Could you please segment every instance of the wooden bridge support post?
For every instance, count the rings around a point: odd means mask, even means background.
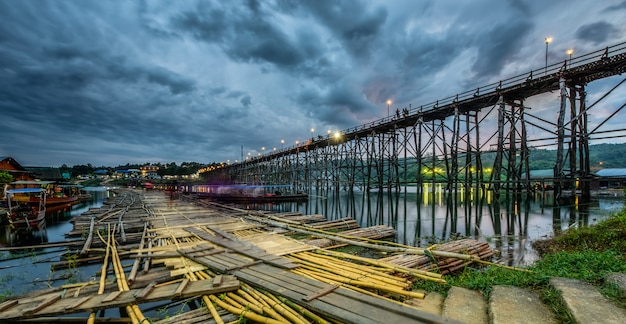
[[[583,199],[587,201],[589,200],[590,196],[592,176],[591,177],[589,148],[588,120],[586,101],[586,91],[584,85],[582,85],[577,89],[579,101],[579,123],[580,135],[579,140],[580,166],[582,183],[581,190]]]
[[[590,196],[590,186],[591,176],[589,160],[588,134],[587,131],[587,113],[585,104],[586,96],[584,85],[575,85],[569,85],[569,100],[571,117],[570,122],[570,139],[569,150],[571,177],[570,181],[572,189],[577,188],[580,192],[582,197],[588,199]],[[577,107],[577,98],[578,100],[578,110]]]
[[[423,193],[423,187],[424,179],[423,175],[422,146],[422,144],[423,117],[420,116],[417,120],[415,127],[414,134],[413,140],[414,139],[415,148],[416,152],[416,156],[417,176],[416,174],[417,192],[419,198]]]
[[[451,139],[452,141],[450,151],[451,168],[450,173],[448,177],[448,189],[455,193],[458,192],[458,184],[460,180],[459,175],[459,150],[462,134],[461,136],[460,123],[460,115],[458,107],[454,107],[454,114],[453,127]]]
[[[498,102],[499,107],[498,110],[498,134],[496,156],[492,170],[490,182],[494,193],[494,197],[498,198],[501,185],[501,179],[502,165],[504,146],[504,133],[505,115],[505,111],[506,106],[504,100],[504,99],[501,95]]]
[[[567,102],[567,96],[568,96],[564,78],[560,78],[559,82],[561,99],[560,102],[560,107],[557,122],[557,152],[556,161],[554,169],[554,197],[555,201],[561,197],[562,193],[565,176],[564,169],[564,141],[565,127],[564,123],[565,117],[565,113]]]

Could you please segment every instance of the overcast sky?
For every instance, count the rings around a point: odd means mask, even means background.
[[[545,66],[545,36],[554,38],[549,47],[549,64],[566,59],[566,49],[573,48],[574,56],[626,41],[626,0],[504,1],[470,0],[304,1],[203,1],[0,0],[0,156],[11,156],[24,166],[59,166],[91,163],[95,166],[115,166],[128,163],[213,162],[240,159],[242,145],[246,154],[280,147],[283,138],[288,146],[311,137],[311,127],[316,135],[353,127],[387,116],[386,100],[393,99],[393,107],[416,106]],[[589,86],[590,96],[616,84],[622,79],[611,78]],[[622,89],[613,102],[623,104],[626,92]]]

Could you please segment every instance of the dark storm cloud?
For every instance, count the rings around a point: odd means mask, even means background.
[[[604,12],[609,12],[617,10],[626,10],[626,1],[624,1],[620,3],[612,6],[610,6],[605,9],[604,8]]]
[[[10,120],[9,133],[19,134],[25,128],[44,139],[48,133],[60,138],[79,137],[89,140],[92,135],[105,137],[110,143],[143,143],[143,125],[175,131],[179,128],[172,126],[171,120],[157,118],[151,113],[163,102],[157,97],[186,94],[194,91],[195,82],[166,68],[137,61],[130,54],[110,52],[100,37],[96,37],[83,26],[68,27],[64,22],[75,17],[65,15],[74,11],[51,6],[37,15],[38,19],[31,21],[24,20],[38,9],[27,5],[5,8],[4,25],[12,28],[3,27],[0,54],[4,59],[0,61],[0,79],[4,85],[0,91],[1,105],[5,120]],[[150,98],[144,98],[141,93],[130,90],[152,86],[162,87],[165,91]],[[35,119],[25,119],[25,111],[30,113]],[[55,142],[51,142],[51,147],[57,146]]]
[[[286,66],[296,66],[303,63],[306,59],[306,53],[300,49],[305,40],[297,38],[292,40],[276,25],[270,22],[273,13],[267,12],[259,16],[260,9],[257,5],[245,6],[231,6],[227,7],[218,5],[210,7],[203,2],[195,10],[182,13],[173,19],[173,25],[180,28],[181,32],[187,32],[199,40],[210,43],[214,43],[219,46],[232,58],[238,61],[253,63],[269,63],[279,67]]]
[[[590,24],[584,25],[577,29],[576,34],[577,39],[583,40],[595,44],[599,44],[604,42],[607,40],[612,38],[617,35],[618,29],[612,25],[603,21]]]
[[[368,57],[375,46],[387,19],[388,13],[384,7],[375,5],[371,6],[368,3],[360,1],[336,1],[332,2],[316,1],[305,1],[300,4],[344,43],[345,47],[356,57]]]
[[[567,10],[563,10],[564,1],[538,4],[528,1],[492,1],[452,2],[430,1],[245,1],[122,1],[68,0],[64,1],[0,1],[0,119],[0,155],[29,154],[41,164],[82,163],[109,164],[133,162],[212,161],[241,158],[241,146],[253,154],[266,147],[311,136],[309,129],[350,128],[386,116],[386,99],[394,99],[392,109],[450,96],[451,92],[470,89],[478,82],[510,76],[518,68],[543,63],[543,33],[555,33],[554,52],[564,52],[564,39],[573,38],[574,28],[566,25],[577,16],[578,38],[597,44],[620,40],[620,13],[626,2],[618,1],[608,4],[607,10],[576,0]]]
[[[340,72],[346,69],[343,61],[332,61],[321,55],[328,47],[311,29],[293,28],[288,36],[273,14],[255,4],[254,6],[208,6],[200,5],[194,10],[183,13],[173,18],[173,24],[182,33],[189,33],[199,40],[219,46],[230,57],[238,61],[250,63],[267,64],[291,76],[324,82],[333,82],[343,77]],[[372,14],[357,3],[348,2],[340,4],[332,4],[340,11],[350,12],[350,19],[346,20],[342,14],[336,14],[313,2],[305,2],[300,9],[308,10],[304,13],[296,10],[296,4],[288,12],[294,14],[296,18],[313,15],[326,24],[326,28],[336,33],[352,54],[364,55],[362,53],[377,34],[386,17],[384,10],[376,9]],[[347,105],[347,102],[338,96],[322,96],[319,101],[325,102],[322,106],[296,101],[311,116],[329,116],[333,114],[319,114],[316,110],[324,109],[345,110],[354,113],[372,105],[362,100],[349,100],[359,105]],[[346,97],[363,97],[363,93],[356,93],[352,90]],[[321,119],[325,122],[335,122],[335,120]],[[333,102],[333,98],[340,100]],[[351,118],[352,123],[357,121]]]
[[[333,125],[344,127],[350,127],[355,119],[363,118],[367,119],[367,113],[371,105],[358,90],[354,89],[354,86],[346,83],[339,83],[324,89],[305,88],[299,91],[296,100],[298,105],[306,108],[312,118],[321,120]]]
[[[243,106],[248,107],[252,104],[252,101],[250,96],[249,95],[245,95],[241,97],[240,101]]]
[[[533,26],[526,20],[516,19],[512,19],[496,25],[485,34],[480,36],[486,38],[485,41],[479,43],[477,59],[472,67],[472,71],[482,78],[486,78],[500,74],[504,66],[508,63],[516,59],[519,51],[519,45],[522,41],[530,32]]]

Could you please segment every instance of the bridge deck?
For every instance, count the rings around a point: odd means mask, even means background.
[[[524,100],[529,97],[559,89],[559,83],[562,77],[570,85],[582,85],[600,79],[621,74],[626,72],[626,43],[621,43],[610,47],[580,56],[568,61],[558,63],[542,68],[495,83],[483,86],[424,105],[410,109],[407,114],[387,117],[373,122],[342,131],[341,136],[341,141],[349,141],[375,134],[387,133],[400,128],[411,127],[420,122],[427,122],[441,120],[453,115],[457,109],[461,113],[476,111],[496,105],[502,95],[505,101]],[[238,166],[272,160],[281,156],[296,154],[313,147],[320,148],[337,145],[330,133],[328,136],[313,138],[308,142],[249,159],[233,165]]]

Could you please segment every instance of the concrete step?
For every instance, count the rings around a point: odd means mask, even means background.
[[[405,303],[414,307],[422,311],[441,316],[442,307],[444,299],[443,295],[439,293],[435,292],[429,292],[431,293],[426,293],[423,299],[416,298],[412,298],[405,301]]]
[[[561,297],[566,307],[567,307],[576,323],[626,323],[626,310],[622,309],[615,305],[600,293],[596,287],[578,280],[566,278],[560,278],[556,277],[550,279],[550,285],[561,293]]]
[[[530,290],[522,288],[510,286],[493,286],[489,299],[489,316],[491,324],[507,324],[538,323],[552,324],[557,322],[553,313],[547,306],[542,303],[537,294]]]
[[[606,281],[610,283],[615,284],[620,289],[623,294],[626,294],[626,274],[624,273],[611,273],[606,277]]]
[[[445,317],[469,324],[488,324],[489,318],[487,311],[487,303],[480,292],[458,287],[453,287],[448,291],[448,295],[443,304],[441,316]]]

